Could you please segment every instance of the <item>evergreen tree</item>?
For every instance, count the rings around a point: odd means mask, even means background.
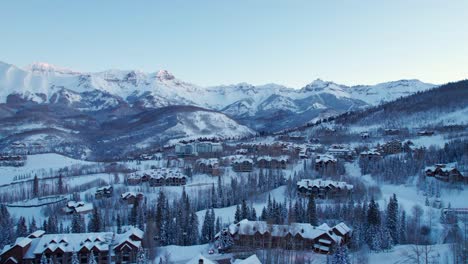
[[[221,226],[220,219],[218,216],[216,219],[215,230],[215,234],[219,233],[221,230]]]
[[[71,260],[71,264],[80,264],[80,262],[78,258],[77,252],[75,251],[73,251]]]
[[[48,262],[47,258],[44,253],[43,253],[40,260],[40,264],[48,264]]]
[[[65,192],[63,180],[62,174],[59,174],[58,181],[58,193],[60,194],[64,194]]]
[[[33,217],[31,222],[29,226],[29,233],[32,233],[36,231],[37,230],[37,226],[35,218]]]
[[[257,221],[257,215],[256,211],[254,207],[252,207],[250,211],[251,211],[251,216],[249,220],[256,221]]]
[[[84,220],[82,216],[80,214],[76,213],[74,213],[72,217],[72,221],[71,228],[72,233],[80,233],[84,232],[85,228],[84,224]]]
[[[210,227],[209,227],[211,220],[210,221],[211,215],[209,210],[206,210],[204,219],[201,232],[201,243],[208,243],[210,240],[210,230],[209,232]]]
[[[317,217],[316,207],[315,200],[313,195],[311,195],[310,194],[309,199],[307,210],[308,223],[309,223],[314,226],[317,226],[318,222]]]
[[[34,176],[33,185],[33,195],[34,197],[38,197],[39,195],[39,180],[37,176],[37,175]]]
[[[117,226],[117,234],[121,234],[122,232],[122,224],[120,214],[117,214],[116,224]]]
[[[137,257],[137,264],[147,264],[148,262],[148,260],[145,252],[143,248],[141,246],[138,248]]]
[[[331,264],[351,264],[351,262],[349,258],[348,253],[346,246],[338,246],[335,251],[331,259]],[[328,258],[327,261],[328,263]]]
[[[90,223],[88,228],[90,232],[101,232],[102,221],[100,213],[98,208],[96,207],[98,206],[94,206],[93,212]]]
[[[18,221],[16,232],[17,237],[26,237],[28,234],[26,223],[26,219],[25,218],[21,216]]]
[[[242,215],[241,210],[239,205],[236,206],[235,217],[234,216],[235,220],[235,223],[237,223],[241,221],[242,219]]]
[[[398,235],[398,202],[395,194],[393,194],[393,197],[391,197],[387,207],[387,213],[386,226],[390,234],[392,240],[392,244],[396,244],[399,242]]]
[[[241,209],[241,220],[244,219],[249,219],[250,217],[250,211],[245,200],[242,200]]]
[[[94,255],[94,253],[95,252],[91,251],[88,257],[88,261],[87,264],[98,264]]]

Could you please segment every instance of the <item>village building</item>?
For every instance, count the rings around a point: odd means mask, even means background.
[[[157,169],[152,169],[134,172],[127,178],[127,185],[138,185],[147,182],[150,184],[148,185],[154,187],[161,186],[176,186],[185,185],[187,181],[186,175],[178,168],[155,168]]]
[[[215,153],[219,153],[223,151],[223,147],[221,143],[215,142],[210,142],[206,141],[208,142],[200,142],[184,143],[180,142],[175,145],[175,154],[180,157],[192,156],[196,156],[200,154]]]
[[[15,242],[11,245],[7,245],[0,254],[0,264],[34,264],[41,263],[41,259],[44,255],[51,263],[72,264],[72,255],[76,253],[80,264],[86,264],[92,251],[98,264],[107,264],[114,263],[118,264],[131,263],[136,263],[138,250],[142,246],[143,232],[137,228],[132,228],[122,234],[117,234],[110,232],[88,233],[45,234],[44,231],[37,231],[25,238],[23,237],[17,238]]]
[[[384,135],[398,135],[400,134],[400,130],[398,129],[385,129],[384,131]]]
[[[113,187],[109,185],[110,186],[106,186],[98,188],[95,193],[95,198],[98,199],[104,198],[108,198],[112,197],[113,191]]]
[[[19,167],[24,166],[27,158],[27,156],[23,155],[0,155],[0,166],[6,166]]]
[[[196,161],[196,167],[197,172],[207,174],[209,174],[213,176],[219,176],[221,173],[219,162],[219,160],[215,158],[211,158],[209,159],[200,159]]]
[[[376,161],[381,159],[382,157],[382,155],[376,149],[372,149],[370,150],[361,152],[360,155],[360,159],[362,159],[370,161]]]
[[[437,164],[433,166],[429,166],[425,168],[424,172],[427,177],[433,177],[441,181],[455,183],[457,182],[468,183],[468,175],[463,175],[455,166],[457,165],[454,163],[450,164]]]
[[[402,152],[402,142],[398,140],[393,140],[388,142],[387,142],[380,146],[380,147],[379,151],[383,153],[388,155],[395,154]]]
[[[323,199],[332,198],[346,197],[350,195],[354,187],[354,186],[345,182],[333,181],[329,180],[317,179],[303,179],[297,182],[297,190],[299,194],[306,196],[312,195],[317,198]]]
[[[222,239],[222,236],[231,236],[234,244],[230,249],[221,249],[228,251],[230,250],[235,251],[245,249],[253,250],[257,249],[278,248],[289,250],[312,250],[318,253],[327,254],[331,253],[333,248],[339,245],[344,245],[350,241],[352,231],[346,224],[342,223],[330,228],[327,224],[323,224],[317,227],[307,223],[293,223],[286,225],[269,224],[264,221],[250,221],[245,219],[236,224],[232,224],[227,228],[223,230],[215,236],[215,246],[218,240]]]
[[[126,192],[121,194],[121,200],[128,203],[129,204],[133,204],[136,202],[134,201],[139,201],[143,200],[144,196],[144,194],[140,192]]]
[[[360,133],[361,139],[368,139],[370,136],[368,132],[362,132]]]
[[[81,214],[85,214],[89,213],[93,211],[93,204],[80,201],[79,202],[73,201],[68,201],[66,205],[63,209],[64,212],[68,214],[75,214],[73,213]]]
[[[320,155],[318,155],[315,160],[315,170],[319,171],[327,169],[332,169],[336,168],[337,159],[332,155],[324,154]]]
[[[422,130],[423,131],[418,131],[417,134],[419,136],[430,136],[434,135],[434,131]]]
[[[254,163],[252,159],[242,156],[236,158],[231,162],[233,170],[237,172],[249,172],[253,171],[253,165]]]
[[[353,157],[353,151],[348,147],[344,145],[340,144],[334,144],[330,146],[327,151],[327,154],[332,155],[339,158],[348,159],[352,159]]]
[[[258,168],[267,169],[286,169],[287,165],[289,161],[289,157],[284,155],[282,156],[275,157],[269,156],[261,156],[257,157],[256,161],[256,165]]]

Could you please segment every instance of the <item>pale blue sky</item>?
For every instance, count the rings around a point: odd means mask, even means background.
[[[428,82],[439,83],[468,78],[468,1],[461,0],[447,1],[434,0],[350,1],[327,0],[321,1],[262,1],[258,0],[244,1],[180,1],[176,0],[160,1],[41,1],[4,0],[0,2],[0,60],[20,66],[38,61],[46,62],[81,71],[98,71],[108,69],[136,69],[151,72],[161,69],[167,69],[181,79],[202,85],[228,84],[242,82],[257,84],[273,82],[295,87],[300,87],[318,78],[346,84],[368,84],[406,78],[417,78]]]

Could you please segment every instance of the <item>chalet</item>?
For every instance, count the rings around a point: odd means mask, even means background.
[[[465,176],[454,166],[457,165],[453,163],[451,164],[437,164],[433,166],[426,167],[424,171],[426,176],[429,177],[433,177],[441,181],[449,182],[453,183],[458,182],[464,182],[468,183],[467,181],[467,177],[463,177]]]
[[[360,159],[368,160],[371,161],[376,161],[381,159],[382,157],[380,153],[375,149],[371,149],[373,150],[364,151],[360,153]]]
[[[173,186],[185,185],[186,183],[187,177],[182,173],[181,169],[177,168],[155,168],[157,169],[152,169],[140,171],[131,174],[127,179],[127,185],[138,185],[147,182],[153,187],[166,185]]]
[[[249,172],[253,171],[253,164],[254,164],[252,159],[242,156],[233,160],[231,164],[234,171],[239,172]]]
[[[322,155],[318,155],[315,160],[315,170],[319,171],[322,170],[327,169],[331,169],[336,167],[337,159],[332,155],[324,154]]]
[[[327,154],[329,154],[339,158],[350,159],[353,157],[353,152],[351,149],[344,145],[340,144],[332,144],[329,149],[328,147]]]
[[[398,135],[400,134],[400,130],[398,129],[385,129],[384,131],[384,135]]]
[[[292,223],[288,225],[283,225],[269,224],[264,221],[250,221],[245,219],[236,224],[232,224],[227,228],[223,230],[215,236],[215,244],[219,249],[228,251],[232,250],[278,248],[289,250],[312,250],[318,253],[329,254],[335,246],[345,244],[349,242],[351,237],[351,229],[343,223],[338,224],[332,228],[325,223],[317,227],[306,223]],[[218,241],[224,240],[224,236],[230,236],[233,242],[231,248],[223,249]]]
[[[133,204],[136,202],[134,201],[139,201],[143,200],[144,196],[144,194],[140,192],[126,192],[121,194],[121,200],[128,203],[129,204]]]
[[[368,139],[370,136],[368,132],[363,132],[361,133],[360,134],[361,138],[364,139]]]
[[[214,158],[209,158],[211,159],[200,159],[196,161],[196,170],[201,173],[209,174],[215,176],[217,176],[221,174],[221,171],[219,167],[219,163],[218,159]]]
[[[112,197],[113,191],[113,187],[109,185],[110,186],[106,186],[98,188],[95,193],[95,197],[96,199],[107,198]]]
[[[352,192],[354,186],[345,182],[341,182],[328,180],[318,179],[303,179],[297,182],[297,189],[298,193],[302,195],[307,196],[313,195],[315,197],[323,199],[331,198],[346,197]]]
[[[119,264],[130,263],[136,263],[138,248],[142,246],[143,232],[136,228],[132,228],[123,234],[117,234],[110,232],[88,233],[47,234],[42,231],[39,235],[35,234],[37,231],[25,238],[19,238],[11,245],[7,245],[0,254],[0,264],[30,264],[41,263],[41,259],[44,255],[50,263],[72,264],[72,256],[75,252],[81,264],[86,264],[92,251],[98,264],[106,264],[115,263]]]
[[[73,201],[69,201],[68,203],[67,201],[66,207],[64,207],[63,211],[68,214],[75,214],[73,213],[84,214],[89,213],[93,211],[93,204],[89,203],[86,203],[81,201],[77,202]]]
[[[142,179],[141,175],[140,175],[137,173],[131,173],[127,179],[127,184],[130,185],[138,185],[142,183]]]
[[[256,160],[256,165],[258,168],[269,169],[286,169],[287,165],[289,161],[289,157],[287,156],[280,156],[276,157],[266,156],[258,156]]]
[[[0,155],[0,166],[6,166],[19,167],[24,166],[27,158],[27,156],[19,155]]]
[[[430,136],[434,135],[434,131],[433,131],[421,130],[423,131],[418,131],[417,134],[419,136]]]
[[[383,153],[388,155],[392,154],[396,154],[402,152],[402,142],[398,140],[394,140],[387,142],[380,146],[380,147],[379,151]]]

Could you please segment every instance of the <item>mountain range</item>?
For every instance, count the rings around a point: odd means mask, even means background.
[[[113,141],[112,149],[125,152],[130,150],[123,148],[115,148],[116,143],[145,147],[156,144],[161,144],[174,139],[199,137],[239,137],[248,136],[260,131],[273,132],[298,126],[311,121],[352,110],[374,106],[438,86],[416,80],[401,80],[371,85],[348,86],[318,79],[301,88],[296,89],[277,84],[253,85],[245,83],[207,87],[202,87],[179,79],[166,70],[160,70],[153,73],[146,73],[134,70],[111,70],[100,72],[81,72],[63,68],[44,63],[35,63],[23,68],[0,62],[0,112],[1,136],[0,145],[5,147],[15,140],[26,140],[38,138],[50,142],[62,149],[66,146],[82,142],[79,146],[81,155],[97,151],[96,144],[106,144]]]

